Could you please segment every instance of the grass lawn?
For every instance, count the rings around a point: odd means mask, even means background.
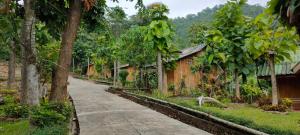
[[[27,120],[20,120],[22,121],[14,122],[6,122],[0,121],[0,135],[29,135],[30,132],[29,127],[29,121]]]
[[[287,114],[275,114],[270,112],[266,112],[260,109],[247,105],[229,104],[229,107],[224,109],[219,108],[215,107],[211,107],[205,106],[200,108],[197,103],[196,99],[190,99],[166,98],[167,101],[180,105],[187,107],[204,112],[205,112],[223,119],[242,125],[256,129],[265,132],[272,134],[300,134],[300,112],[290,112]]]
[[[167,97],[159,95],[150,95],[143,92],[134,92],[138,94],[150,96],[154,98],[158,98],[164,100],[183,106],[200,111],[205,112],[212,115],[232,122],[241,125],[255,129],[264,132],[271,134],[282,135],[300,135],[300,112],[289,112],[286,114],[275,114],[270,112],[266,112],[258,108],[249,105],[241,104],[228,104],[228,108],[223,108],[225,109],[215,107],[205,106],[199,107],[198,103],[196,98],[181,98]]]

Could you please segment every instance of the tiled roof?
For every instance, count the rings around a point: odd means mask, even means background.
[[[275,65],[275,71],[276,75],[293,75],[294,73],[293,69],[300,61],[300,55],[299,53],[300,51],[298,51],[292,56],[292,60],[287,60],[278,64]],[[270,71],[269,67],[267,63],[266,63],[262,66],[260,66],[257,74],[258,76],[263,77],[270,76]]]

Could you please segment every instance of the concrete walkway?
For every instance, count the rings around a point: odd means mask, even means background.
[[[69,90],[70,94],[73,98],[77,112],[78,118],[79,118],[80,130],[81,135],[205,135],[210,134],[202,130],[193,127],[168,117],[162,114],[140,105],[112,94],[104,91],[108,88],[108,86],[95,84],[90,82],[76,79],[72,78],[69,78],[70,85],[69,86]]]

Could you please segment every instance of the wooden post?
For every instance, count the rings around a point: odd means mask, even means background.
[[[87,73],[88,78],[89,80],[89,75],[90,67],[89,69],[90,61],[89,63],[89,58],[88,56],[88,60]]]

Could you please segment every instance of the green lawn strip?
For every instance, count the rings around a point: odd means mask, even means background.
[[[223,109],[214,107],[201,107],[201,109],[197,103],[196,99],[184,99],[168,98],[164,100],[166,100],[170,102],[190,108],[211,114],[211,115],[242,125],[262,131],[271,134],[291,134],[291,135],[295,134],[300,134],[300,113],[298,112],[290,112],[287,114],[274,114],[269,112],[265,112],[262,110],[254,107],[248,106],[239,106],[231,107],[227,109]]]
[[[223,109],[215,107],[211,107],[205,106],[199,107],[196,98],[192,99],[186,98],[170,98],[159,96],[146,94],[146,93],[140,91],[134,93],[144,95],[163,100],[196,110],[200,111],[205,112],[212,115],[232,122],[241,125],[271,134],[284,135],[300,135],[300,112],[290,112],[287,114],[274,114],[270,112],[265,112],[262,110],[251,106],[243,105],[230,105],[230,108]]]

